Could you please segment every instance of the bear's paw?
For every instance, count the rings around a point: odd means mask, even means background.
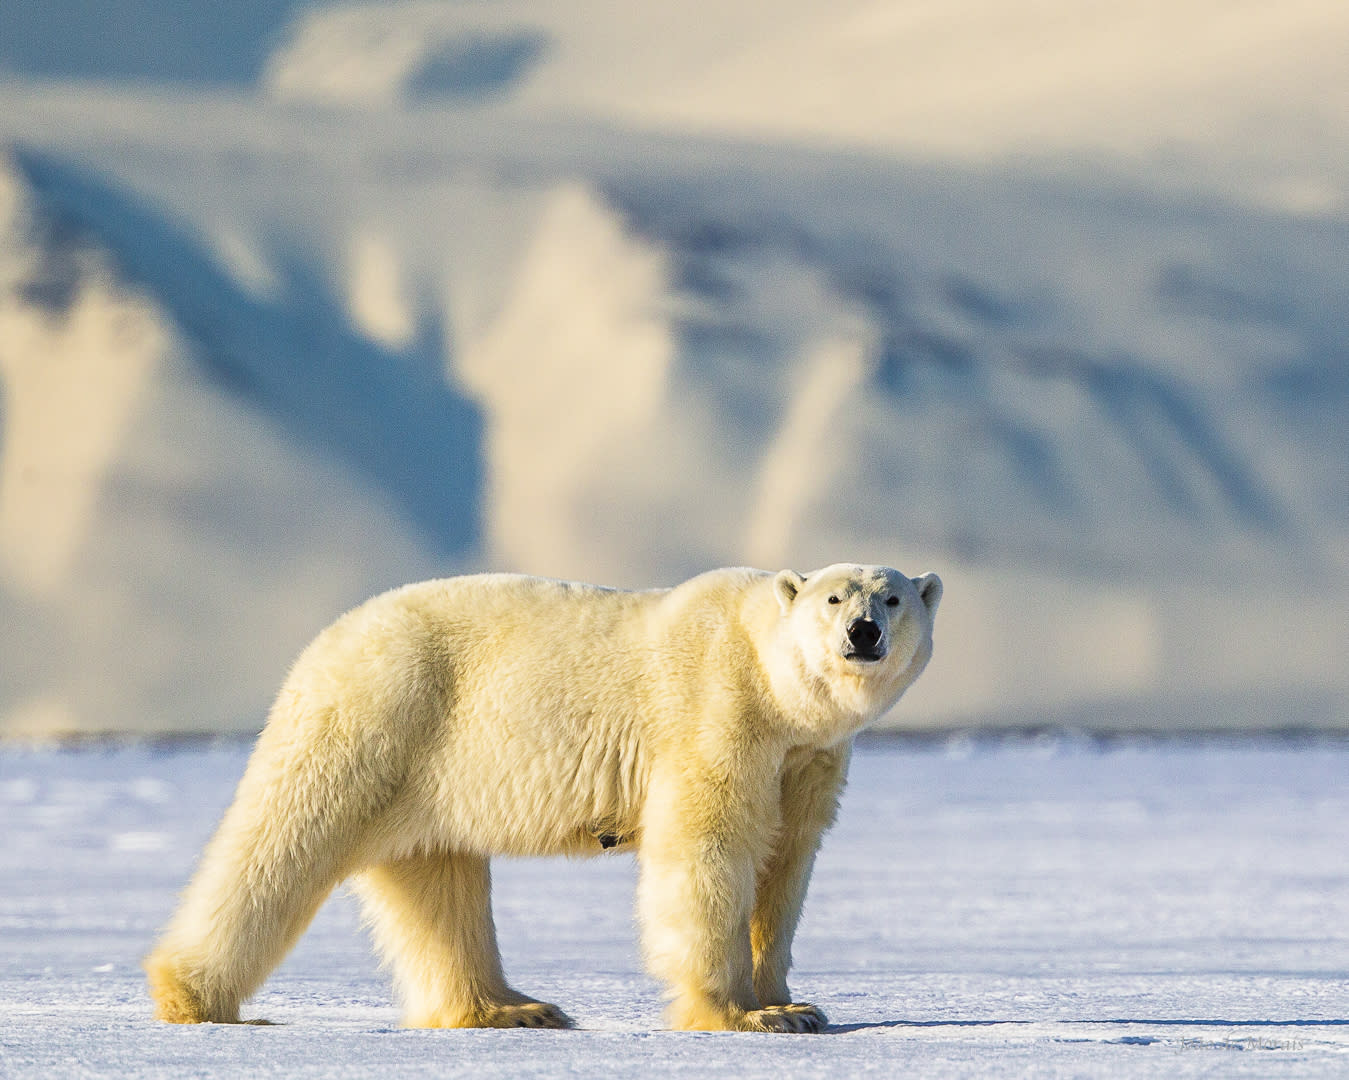
[[[513,994],[514,1000],[481,1002],[469,1009],[450,1007],[413,1011],[403,1017],[403,1026],[409,1028],[515,1028],[564,1029],[574,1027],[573,1021],[556,1005],[526,997],[521,994]]]
[[[556,1005],[538,1000],[524,1003],[496,1005],[484,1010],[481,1026],[497,1028],[519,1028],[566,1029],[574,1027],[574,1022]]]
[[[745,1030],[792,1033],[821,1033],[828,1025],[827,1017],[817,1006],[807,1003],[793,1003],[784,1005],[769,1006],[745,1013]]]

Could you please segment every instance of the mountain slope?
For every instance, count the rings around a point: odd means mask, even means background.
[[[1068,134],[1029,158],[994,137],[941,158],[905,123],[887,140],[886,102],[863,103],[865,64],[851,87],[854,128],[824,139],[818,115],[787,131],[752,78],[716,124],[699,95],[743,72],[828,68],[812,85],[833,86],[882,8],[856,3],[825,29],[817,6],[798,0],[755,48],[756,20],[730,9],[650,41],[653,14],[629,13],[598,32],[598,8],[533,3],[368,5],[307,11],[277,47],[263,94],[0,82],[0,141],[8,143],[0,314],[0,561],[5,568],[1,713],[6,730],[254,728],[290,654],[343,607],[403,579],[488,566],[648,587],[721,563],[810,566],[851,557],[941,571],[948,584],[936,664],[895,718],[913,724],[1073,716],[1206,727],[1344,724],[1348,688],[1339,654],[1349,593],[1349,270],[1334,117],[1306,105],[1321,134],[1285,155],[1250,92],[1236,93],[1261,12],[1243,7],[1229,68],[1216,44],[1158,93],[1194,93],[1242,122],[1191,133],[1169,158],[1164,124],[1142,141]],[[353,55],[376,66],[380,92],[337,107],[305,81],[329,59]],[[1271,70],[1316,57],[1317,13],[1297,6],[1280,25]],[[953,45],[941,19],[874,40]],[[1036,98],[1045,109],[1070,109],[1071,63]],[[997,127],[996,89],[977,84],[965,104]],[[1109,44],[1098,27],[1065,27],[1055,42]],[[652,61],[621,65],[628,44]]]

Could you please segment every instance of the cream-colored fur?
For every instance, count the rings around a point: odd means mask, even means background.
[[[502,972],[490,907],[489,856],[595,854],[609,847],[636,850],[641,869],[638,904],[648,965],[668,985],[674,1027],[813,1032],[826,1022],[815,1006],[793,1003],[786,984],[791,945],[820,836],[834,818],[853,736],[892,705],[927,665],[941,584],[934,574],[913,580],[884,567],[836,565],[806,576],[739,569],[711,571],[670,590],[627,592],[518,576],[486,575],[425,582],[381,595],[335,622],[302,653],[278,697],[235,797],[146,968],[160,1019],[177,1022],[239,1022],[239,1009],[289,950],[335,884],[353,875],[380,950],[391,965],[410,1026],[568,1026],[565,1013],[510,989]]]

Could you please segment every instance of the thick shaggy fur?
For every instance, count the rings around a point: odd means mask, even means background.
[[[891,706],[927,665],[941,583],[933,574],[912,580],[889,568],[839,564],[808,576],[737,569],[709,572],[668,591],[628,592],[519,576],[486,575],[425,582],[379,596],[340,619],[307,647],[284,684],[231,805],[146,967],[158,1017],[171,1022],[239,1022],[239,1009],[286,954],[336,883],[353,876],[380,951],[392,968],[409,1026],[568,1026],[564,1012],[512,990],[503,977],[490,906],[489,856],[595,854],[609,848],[635,849],[640,863],[639,912],[648,967],[669,986],[671,1023],[678,1028],[810,1031],[826,1023],[819,1009],[792,1001],[786,982],[791,945],[821,833],[833,822],[853,735]],[[853,638],[860,620],[874,624],[862,657]]]

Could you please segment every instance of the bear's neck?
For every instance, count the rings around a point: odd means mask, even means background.
[[[893,702],[875,700],[874,688],[865,677],[845,674],[841,678],[831,679],[811,670],[798,646],[791,639],[775,598],[769,595],[767,603],[757,603],[746,613],[759,624],[750,628],[749,639],[757,643],[759,665],[763,673],[766,694],[771,700],[778,727],[785,738],[794,745],[830,746],[851,737],[876,720]]]

